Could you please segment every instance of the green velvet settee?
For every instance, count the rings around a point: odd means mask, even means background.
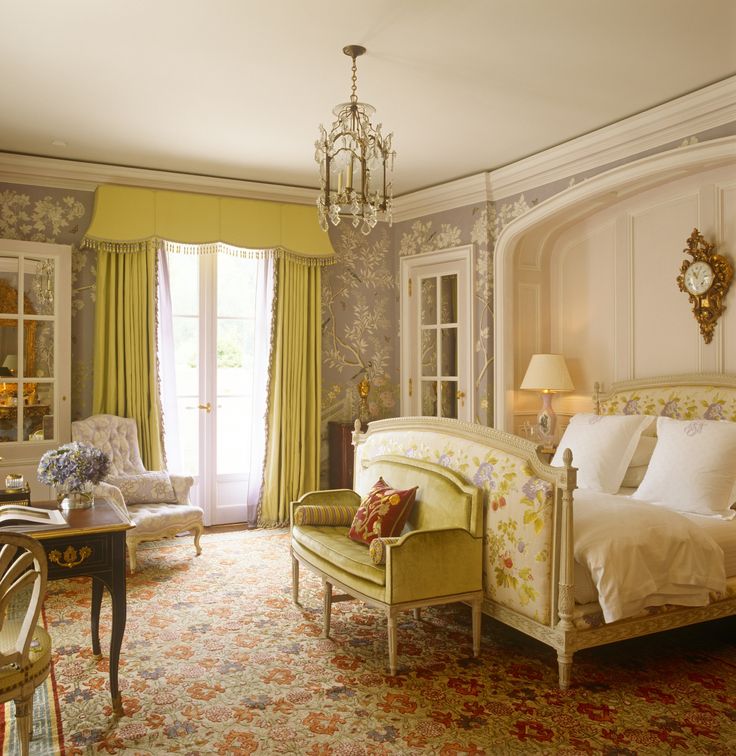
[[[294,603],[299,603],[299,565],[322,576],[324,591],[323,636],[329,637],[332,601],[359,599],[386,612],[388,627],[389,664],[392,675],[397,673],[397,614],[412,609],[418,618],[420,607],[459,601],[472,605],[473,653],[479,655],[482,591],[483,506],[480,490],[446,467],[435,463],[390,455],[381,455],[361,463],[359,479],[373,483],[381,476],[395,489],[417,487],[415,504],[400,538],[382,539],[378,550],[356,542],[347,537],[351,522],[364,493],[346,489],[309,492],[291,504],[291,540],[293,595]],[[298,512],[300,507],[311,508],[315,506],[334,510],[320,520],[341,524],[299,524],[308,519]],[[333,587],[340,589],[344,594],[333,595]]]

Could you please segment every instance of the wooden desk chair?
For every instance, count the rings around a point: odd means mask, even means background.
[[[51,640],[44,628],[37,624],[46,591],[47,573],[47,559],[42,545],[36,540],[23,534],[0,531],[0,703],[15,701],[16,726],[22,756],[28,755],[32,729],[33,696],[35,690],[49,675],[51,658]]]

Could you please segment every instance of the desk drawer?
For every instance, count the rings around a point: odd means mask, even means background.
[[[109,568],[110,558],[108,551],[110,547],[109,539],[102,534],[84,535],[53,538],[42,542],[48,559],[48,575],[50,579],[54,579],[93,574],[97,571]]]

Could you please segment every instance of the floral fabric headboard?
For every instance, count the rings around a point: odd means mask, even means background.
[[[615,384],[607,394],[596,392],[594,402],[598,414],[644,414],[688,420],[701,419],[736,421],[736,376],[725,374],[670,376]]]

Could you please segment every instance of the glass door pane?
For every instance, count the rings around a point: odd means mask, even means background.
[[[249,458],[250,450],[247,445],[249,436],[241,431],[251,424],[250,407],[252,403],[254,330],[253,303],[255,299],[255,278],[247,272],[249,260],[221,253],[218,257],[217,283],[217,474],[238,474],[244,470],[244,460]]]
[[[169,271],[171,295],[179,432],[183,469],[194,475],[198,474],[199,464],[199,354],[199,258],[192,255],[170,255]]]
[[[457,418],[458,338],[457,313],[458,275],[452,274],[420,278],[420,318],[421,350],[420,373],[422,377],[420,411],[423,416],[435,416]]]

